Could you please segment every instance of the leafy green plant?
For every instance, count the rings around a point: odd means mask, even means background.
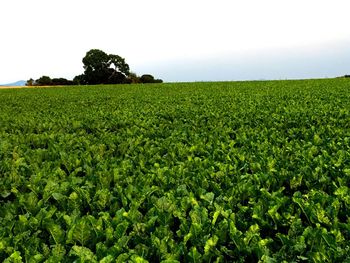
[[[325,80],[168,84],[108,86],[7,90],[0,90],[0,261],[7,262],[343,262],[349,261],[350,219],[350,99],[347,79],[329,79]]]

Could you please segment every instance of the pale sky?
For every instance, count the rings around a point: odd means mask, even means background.
[[[132,70],[138,74],[149,73],[166,81],[188,81],[311,78],[334,77],[350,73],[350,0],[178,0],[59,0],[0,0],[0,83],[7,83],[32,78],[36,79],[43,75],[72,79],[83,72],[82,59],[88,50],[95,48],[124,57]]]

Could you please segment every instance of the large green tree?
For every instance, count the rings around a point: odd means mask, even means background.
[[[52,79],[48,76],[43,76],[39,78],[40,79],[35,80],[35,85],[42,86],[48,86],[52,85]]]
[[[78,78],[82,84],[114,84],[125,83],[127,82],[127,78],[130,73],[129,65],[125,61],[125,59],[117,55],[111,54],[107,54],[103,51],[98,49],[92,49],[88,51],[82,61],[84,65],[84,74]]]

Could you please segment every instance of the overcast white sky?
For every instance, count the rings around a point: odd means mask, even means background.
[[[344,0],[179,0],[173,1],[165,0],[22,0],[1,0],[0,5],[0,83],[8,83],[23,79],[38,78],[43,75],[71,78],[83,72],[81,61],[87,51],[93,48],[101,49],[108,53],[117,54],[125,58],[133,71],[139,74],[149,73],[166,81],[227,80],[333,77],[350,73],[350,0]]]

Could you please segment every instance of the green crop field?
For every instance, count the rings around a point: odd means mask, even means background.
[[[259,262],[350,262],[350,81],[346,79],[326,79],[322,80],[198,83],[41,88],[33,89],[0,90],[0,261],[7,262]]]

